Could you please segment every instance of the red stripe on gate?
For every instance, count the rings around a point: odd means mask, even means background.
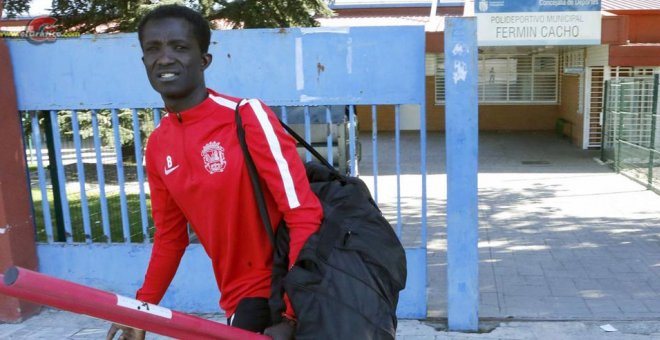
[[[0,287],[0,293],[37,303],[126,325],[163,335],[181,339],[245,339],[264,340],[268,337],[187,314],[171,310],[155,305],[147,304],[108,292],[56,278],[18,267],[10,267],[1,278],[4,282]],[[132,302],[137,307],[131,309]]]

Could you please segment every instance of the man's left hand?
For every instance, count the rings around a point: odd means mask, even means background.
[[[265,329],[264,334],[270,337],[275,340],[290,340],[294,339],[296,321],[286,318],[284,318],[281,322]]]

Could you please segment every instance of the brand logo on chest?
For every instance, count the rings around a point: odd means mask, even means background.
[[[203,148],[201,154],[205,164],[205,169],[211,174],[219,172],[223,172],[226,166],[226,160],[224,154],[224,149],[219,142],[213,141],[206,144]]]
[[[180,167],[179,166],[179,165],[174,166],[172,160],[172,158],[169,154],[166,158],[167,165],[166,166],[164,169],[164,172],[166,176],[170,174]]]

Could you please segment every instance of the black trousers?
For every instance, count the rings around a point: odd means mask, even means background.
[[[258,333],[262,333],[267,327],[271,326],[271,322],[270,311],[268,303],[268,299],[261,297],[255,297],[251,298],[244,298],[240,300],[233,315],[228,318],[227,321],[228,325]]]

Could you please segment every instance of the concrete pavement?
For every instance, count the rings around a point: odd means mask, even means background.
[[[511,339],[521,340],[532,339],[578,339],[582,340],[613,339],[619,340],[654,339],[660,339],[660,321],[523,321],[501,321],[481,320],[480,325],[480,332],[473,333],[450,332],[446,330],[446,323],[441,320],[436,321],[432,320],[401,320],[397,332],[397,339],[406,340]],[[89,317],[51,309],[45,309],[38,315],[27,320],[20,324],[0,324],[0,339],[105,339],[105,335],[109,326],[109,322]],[[222,315],[201,315],[205,317],[220,322],[226,321]],[[151,340],[170,339],[166,337],[148,333],[146,339]],[[600,327],[606,325],[614,327],[615,331],[608,332]]]
[[[480,282],[481,296],[480,315],[484,317],[547,320],[657,320],[660,315],[660,196],[594,160],[600,152],[584,151],[563,142],[551,134],[517,134],[495,135],[484,134],[482,138],[479,182],[480,212]],[[430,267],[438,282],[444,282],[442,261],[431,260]],[[438,304],[428,312],[433,316],[442,316],[443,306]],[[442,258],[443,248],[429,246],[437,255],[430,258]]]
[[[660,196],[594,160],[600,155],[599,151],[582,150],[551,133],[480,133],[479,192],[480,317],[500,319],[531,320],[656,320],[660,317]],[[446,319],[446,188],[444,135],[429,133],[427,190],[428,200],[428,317]],[[418,138],[416,134],[404,134],[401,143],[401,198],[404,245],[413,245],[419,243],[420,203],[419,194],[422,181],[414,173],[419,171]],[[386,214],[396,212],[396,184],[392,138],[382,138],[379,143],[379,205]],[[362,139],[363,160],[360,171],[370,186],[371,164],[363,161],[371,159],[371,146]]]

